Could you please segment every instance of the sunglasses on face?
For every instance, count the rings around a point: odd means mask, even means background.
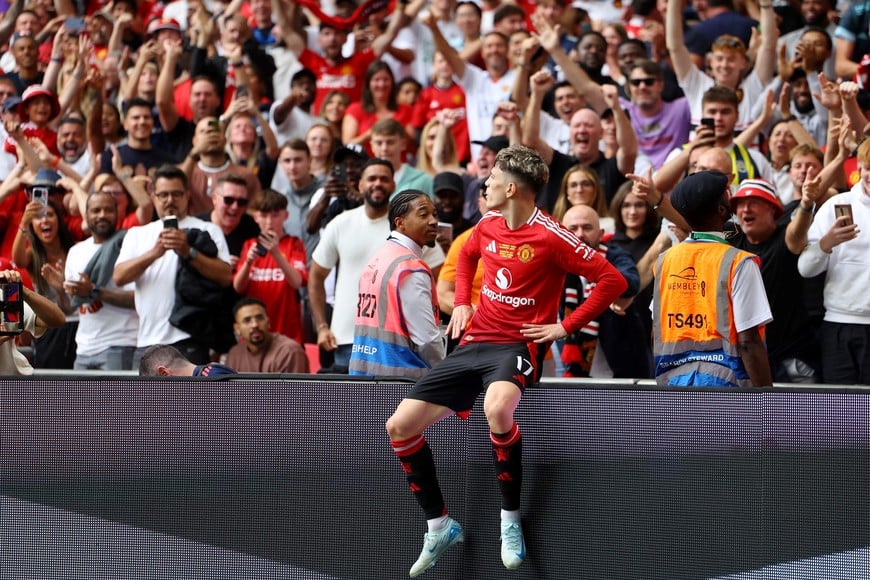
[[[223,196],[223,200],[226,206],[230,206],[234,204],[238,205],[238,207],[245,207],[249,204],[247,199],[239,198],[228,196]]]
[[[651,78],[630,79],[630,84],[635,87],[638,87],[643,84],[644,86],[651,87],[658,79],[649,77]]]

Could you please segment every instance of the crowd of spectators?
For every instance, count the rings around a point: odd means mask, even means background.
[[[387,236],[386,209],[390,195],[413,188],[433,197],[441,224],[437,244],[423,255],[436,276],[443,323],[450,319],[455,278],[450,258],[481,216],[480,200],[496,154],[511,143],[531,147],[550,165],[549,181],[536,203],[619,267],[631,288],[595,323],[553,346],[554,372],[561,376],[651,377],[651,276],[657,255],[686,236],[690,227],[669,202],[669,194],[684,175],[708,168],[732,179],[733,246],[758,254],[773,321],[766,328],[766,344],[775,380],[870,384],[870,249],[861,228],[870,222],[870,3],[829,0],[632,0],[459,0],[173,0],[6,0],[0,26],[0,253],[65,314],[65,323],[48,329],[31,344],[36,368],[135,369],[148,346],[169,344],[198,366],[227,354],[247,371],[346,370],[361,270]],[[582,302],[595,284],[574,277],[566,282],[563,317]]]

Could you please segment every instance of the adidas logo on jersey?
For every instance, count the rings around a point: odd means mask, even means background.
[[[497,252],[497,247],[496,243],[493,239],[486,247],[486,250],[490,252],[495,253]]]

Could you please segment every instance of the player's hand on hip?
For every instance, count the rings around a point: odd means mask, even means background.
[[[536,324],[523,324],[523,328],[521,332],[523,336],[534,341],[536,343],[550,342],[559,339],[563,338],[568,335],[563,326],[559,323],[542,325]]]

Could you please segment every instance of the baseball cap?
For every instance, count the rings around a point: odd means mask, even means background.
[[[181,28],[179,23],[177,20],[170,18],[155,18],[149,22],[147,29],[147,33],[149,36],[155,34],[161,30],[172,30],[181,33]]]
[[[341,163],[348,157],[352,156],[364,162],[369,160],[371,158],[360,144],[347,144],[337,149],[333,155],[333,159],[335,163]]]
[[[700,171],[686,177],[680,181],[671,193],[670,200],[673,207],[691,223],[693,218],[700,217],[714,211],[722,197],[729,188],[729,178],[721,172],[715,171]]]
[[[21,102],[21,98],[17,96],[10,96],[5,99],[2,104],[2,112],[6,113],[14,110],[16,113],[18,107]]]
[[[507,137],[503,136],[492,136],[482,141],[478,140],[472,141],[473,144],[477,144],[487,148],[496,153],[509,146],[509,141]]]
[[[57,183],[61,178],[60,174],[52,169],[40,168],[35,175],[32,186],[37,186],[57,188]]]
[[[436,174],[433,181],[433,192],[436,196],[441,191],[449,190],[456,193],[461,196],[464,195],[464,191],[462,179],[458,174],[451,172],[441,172]]]
[[[738,190],[732,195],[729,201],[732,211],[736,211],[736,207],[738,199],[754,198],[761,199],[773,205],[775,209],[774,218],[777,219],[784,213],[784,208],[776,192],[775,188],[770,182],[760,179],[746,179],[740,183]]]

